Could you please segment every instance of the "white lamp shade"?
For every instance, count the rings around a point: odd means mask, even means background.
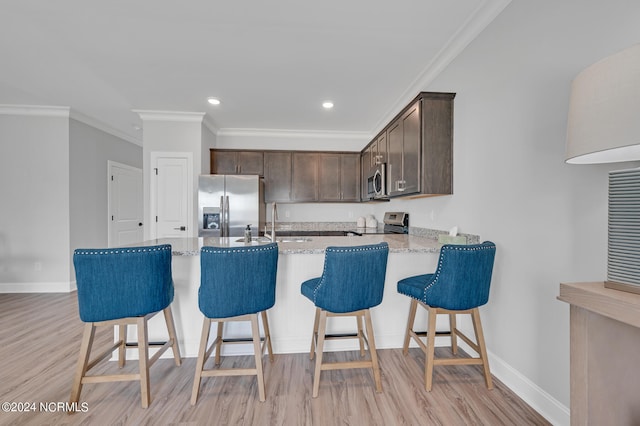
[[[566,163],[584,164],[603,163],[640,160],[640,44],[601,60],[582,71],[573,81],[569,109],[567,133]]]

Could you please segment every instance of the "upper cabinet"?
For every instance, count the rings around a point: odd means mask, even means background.
[[[292,189],[292,153],[287,151],[264,151],[264,172],[265,188],[265,202],[290,202]]]
[[[255,175],[264,176],[264,155],[262,151],[250,151],[242,150],[238,151],[226,150],[210,150],[211,174],[232,174]]]
[[[357,153],[319,153],[318,158],[318,201],[329,202],[356,202],[360,201],[360,155]]]
[[[420,103],[416,102],[398,118],[391,123],[386,133],[388,138],[389,156],[387,164],[388,192],[390,196],[420,193],[421,174],[420,163],[421,149],[420,126]]]
[[[370,158],[373,164],[377,161],[387,163],[387,190],[390,197],[407,196],[427,196],[453,194],[453,105],[454,93],[422,92],[405,108],[390,123],[362,152],[362,162],[365,163],[365,157]]]
[[[318,154],[315,152],[293,152],[292,157],[292,184],[291,201],[298,202],[308,202],[317,201],[318,197]]]

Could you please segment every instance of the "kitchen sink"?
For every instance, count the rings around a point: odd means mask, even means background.
[[[286,243],[290,243],[294,242],[296,243],[309,242],[313,240],[308,237],[302,237],[288,236],[286,237],[276,237],[276,242]],[[262,236],[263,237],[254,237],[251,239],[251,243],[267,243],[271,242],[270,238]],[[244,238],[239,238],[234,241],[239,242],[244,242]]]
[[[308,242],[312,241],[312,239],[308,237],[276,237],[276,241],[284,243],[293,242],[299,243],[304,242]]]
[[[267,243],[271,241],[268,237],[252,237],[251,242],[254,243]],[[243,242],[245,241],[244,238],[239,238],[234,241],[236,242]]]

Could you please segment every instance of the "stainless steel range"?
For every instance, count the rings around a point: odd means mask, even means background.
[[[384,216],[384,233],[404,234],[408,234],[409,230],[409,214],[405,212],[386,212]]]
[[[382,229],[378,228],[357,228],[354,230],[345,231],[345,235],[352,236],[361,236],[365,234],[408,234],[409,230],[409,214],[405,212],[386,212],[383,221],[384,225]]]

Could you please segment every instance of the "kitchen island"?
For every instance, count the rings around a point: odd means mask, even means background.
[[[399,280],[409,276],[433,272],[436,267],[441,244],[435,239],[411,235],[393,235],[392,234],[334,237],[312,237],[303,239],[287,238],[287,242],[278,242],[279,252],[275,306],[268,311],[274,353],[294,353],[307,352],[310,346],[315,306],[299,293],[302,281],[322,275],[325,248],[329,246],[354,246],[387,242],[390,248],[383,302],[371,310],[377,348],[397,348],[402,347],[410,300],[396,292],[396,285]],[[169,238],[149,240],[137,245],[171,244],[173,255],[172,263],[175,292],[175,298],[172,306],[181,352],[188,357],[196,357],[200,338],[203,317],[198,307],[198,290],[200,278],[200,261],[199,252],[202,246],[239,247],[247,245],[239,238],[210,237],[206,238]],[[355,322],[350,318],[332,318],[328,327],[328,333],[351,332],[355,330]],[[225,326],[225,337],[238,337],[250,335],[249,323],[230,323]],[[149,335],[151,340],[161,339],[167,336],[161,319],[154,318],[149,324]],[[357,340],[339,340],[327,342],[326,350],[349,350],[358,348]],[[227,354],[250,354],[252,349],[251,345],[228,345],[222,350]],[[131,329],[129,339],[135,338],[135,331]],[[426,315],[417,318],[426,324]],[[254,241],[251,246],[266,243]],[[137,356],[132,350],[131,357]]]

